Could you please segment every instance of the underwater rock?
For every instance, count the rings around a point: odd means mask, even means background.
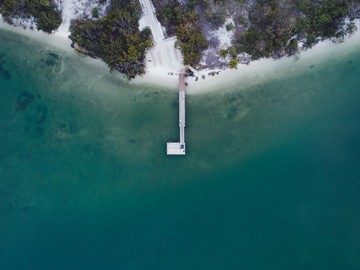
[[[45,122],[48,111],[47,107],[39,105],[40,106],[37,106],[36,110],[38,118],[36,122],[38,123],[36,124],[41,124]]]
[[[1,78],[7,81],[11,80],[11,76],[10,72],[6,70],[2,64],[0,62],[0,78]]]
[[[17,111],[24,111],[34,100],[34,95],[27,91],[22,91],[17,98],[16,102],[17,104],[16,112]]]

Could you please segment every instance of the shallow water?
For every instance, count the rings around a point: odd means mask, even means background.
[[[132,86],[97,66],[87,64],[85,59],[4,31],[0,32],[0,269],[359,269],[360,265],[360,91],[360,50],[343,58],[331,57],[297,74],[267,81],[246,89],[239,87],[201,95],[187,96],[187,120],[186,137],[188,154],[184,157],[166,157],[166,141],[178,139],[176,90]]]

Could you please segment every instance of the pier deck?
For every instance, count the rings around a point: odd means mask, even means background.
[[[180,138],[180,142],[168,142],[167,145],[167,155],[184,155],[186,154],[185,145],[185,72],[181,71],[179,75],[179,120]]]

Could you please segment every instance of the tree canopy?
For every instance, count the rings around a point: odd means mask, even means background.
[[[0,3],[0,9],[2,14],[4,18],[8,23],[12,23],[12,18],[20,18],[24,19],[34,17],[37,23],[37,28],[45,32],[49,33],[58,28],[62,22],[61,13],[56,7],[53,0],[2,0]]]
[[[360,0],[319,0],[315,1],[311,0],[257,0],[255,4],[249,9],[249,20],[250,26],[236,41],[236,45],[239,52],[246,52],[252,55],[253,59],[278,55],[284,52],[288,54],[294,53],[298,47],[297,41],[305,41],[305,47],[310,47],[320,40],[330,38],[342,38],[353,31],[355,27],[354,24],[348,24],[345,28],[345,19],[348,15],[351,6],[359,5]]]
[[[182,53],[184,58],[184,64],[188,65],[197,66],[202,58],[202,53],[208,46],[208,42],[205,38],[199,23],[199,17],[194,8],[195,1],[189,1],[186,5],[182,5],[176,0],[163,1],[155,0],[154,3],[156,5],[158,18],[162,24],[166,27],[168,35],[176,35],[178,41],[177,41],[176,45]]]
[[[144,62],[146,49],[152,46],[152,40],[150,39],[151,31],[147,30],[140,32],[138,29],[138,22],[140,15],[140,8],[136,0],[127,1],[121,0],[113,0],[111,4],[110,9],[107,15],[99,20],[83,19],[73,21],[70,30],[71,32],[70,39],[84,50],[89,56],[102,58],[109,66],[112,70],[116,70],[124,74],[130,79],[139,74],[143,74],[145,70]]]

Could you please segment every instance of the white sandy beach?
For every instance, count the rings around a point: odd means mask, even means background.
[[[261,83],[267,80],[279,78],[283,76],[296,73],[315,64],[334,57],[342,57],[348,53],[357,50],[360,43],[360,32],[358,31],[350,37],[347,37],[343,43],[335,43],[329,40],[320,42],[312,48],[302,52],[295,56],[289,57],[284,57],[278,60],[268,59],[261,59],[256,61],[252,61],[249,65],[239,64],[237,69],[213,70],[203,70],[198,72],[195,77],[188,77],[187,80],[188,85],[187,90],[187,94],[198,94],[218,90],[225,90],[236,84],[242,87],[247,87]],[[143,84],[141,83],[159,85],[171,88],[176,88],[178,80],[177,73],[169,74],[169,70],[163,67],[150,69],[145,75],[134,80],[132,83]],[[212,72],[219,72],[219,75],[208,75]]]
[[[202,79],[200,75],[198,81],[195,81],[195,78],[188,78],[188,87],[187,92],[191,94],[195,94],[213,91],[217,89],[221,89],[225,90],[236,84],[242,87],[247,87],[261,83],[268,80],[275,79],[294,74],[313,65],[335,57],[340,58],[351,52],[358,50],[360,43],[360,32],[358,31],[351,36],[344,39],[346,40],[341,43],[335,43],[332,41],[328,40],[320,42],[312,48],[301,52],[298,55],[289,57],[284,57],[278,60],[268,59],[261,59],[256,61],[252,61],[249,65],[242,65],[240,64],[236,70],[232,69],[221,70],[219,75],[211,76],[207,74],[212,71],[203,71],[199,73],[205,75],[205,79]]]
[[[109,72],[109,69],[106,63],[99,59],[95,59],[90,57],[85,57],[74,50],[71,46],[71,41],[68,37],[70,32],[63,30],[58,30],[52,34],[48,34],[42,31],[26,29],[22,26],[16,26],[10,25],[4,22],[0,13],[0,30],[5,30],[13,32],[29,38],[38,42],[52,46],[66,52],[70,55],[79,57],[87,64],[95,65],[101,69],[105,72]]]
[[[187,78],[188,85],[187,90],[187,94],[195,94],[204,93],[220,89],[225,90],[236,84],[242,87],[246,87],[261,83],[267,80],[279,78],[282,76],[297,72],[303,69],[327,59],[334,57],[341,57],[348,53],[358,49],[360,42],[360,32],[358,31],[350,37],[347,37],[343,43],[335,43],[331,41],[320,42],[311,49],[301,52],[299,55],[291,57],[285,57],[279,60],[267,59],[262,59],[252,62],[248,65],[239,65],[236,70],[232,69],[220,70],[218,75],[211,76],[208,72],[215,72],[212,70],[204,70],[200,71],[195,75],[199,78],[191,77]],[[156,66],[153,61],[149,62],[149,52],[147,58],[147,73],[131,81],[130,84],[147,84],[165,87],[173,91],[177,90],[178,78],[177,73],[182,65],[179,60],[169,57],[174,63],[168,61],[163,64],[158,63]],[[71,46],[71,41],[68,37],[69,33],[63,27],[58,31],[53,34],[47,34],[41,31],[25,29],[22,27],[17,27],[5,24],[0,16],[0,29],[9,30],[56,47],[73,55],[78,54]],[[106,72],[108,69],[105,63],[98,59],[94,59],[87,57],[86,63],[97,65]],[[150,53],[154,53],[153,49],[150,49]]]
[[[74,52],[70,45],[71,45],[71,41],[68,37],[68,33],[66,32],[57,32],[54,34],[46,34],[45,32],[36,30],[32,30],[25,28],[22,26],[16,26],[10,25],[4,22],[0,13],[0,29],[5,30],[11,31],[22,35],[51,45],[70,52]]]

